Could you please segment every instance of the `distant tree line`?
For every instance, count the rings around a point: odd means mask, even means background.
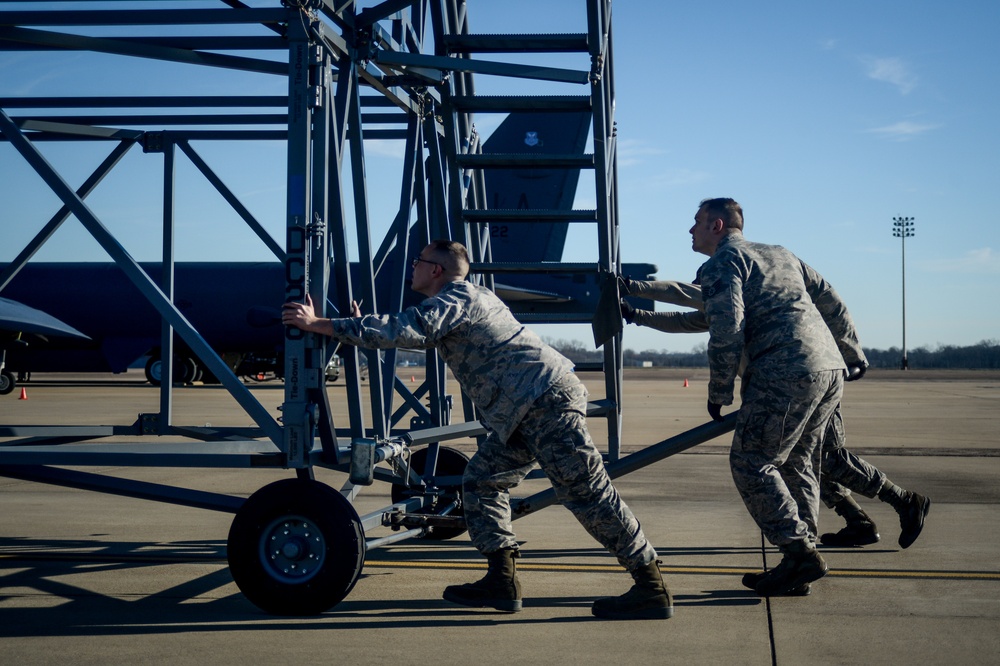
[[[963,347],[948,345],[940,346],[935,349],[921,347],[907,351],[907,359],[909,368],[942,369],[1000,369],[1000,340],[984,340],[974,345]],[[871,366],[881,368],[900,368],[902,359],[902,350],[896,346],[886,350],[864,350]]]
[[[943,345],[933,349],[921,347],[907,351],[908,366],[912,369],[1000,369],[1000,340],[982,340],[974,345],[964,347],[949,345]],[[626,367],[640,367],[647,364],[657,367],[707,367],[707,345],[702,343],[688,352],[672,352],[664,350],[652,350],[638,351],[626,349],[623,353],[623,362]],[[548,338],[547,342],[576,363],[597,362],[603,360],[603,351],[590,349],[578,341],[554,340]],[[871,366],[878,368],[900,368],[902,359],[902,348],[892,347],[887,350],[865,349],[865,353]]]
[[[1000,340],[985,340],[974,345],[962,347],[944,344],[934,349],[921,347],[907,351],[909,369],[1000,369]],[[627,349],[623,352],[624,367],[641,367],[647,364],[654,367],[701,368],[707,367],[707,344],[701,343],[688,352],[675,352],[663,350],[650,350],[638,351]],[[575,363],[594,363],[603,361],[603,351],[594,349],[576,340],[555,340],[546,338],[546,342]],[[892,347],[887,350],[865,349],[865,353],[871,366],[877,368],[900,368],[902,359],[902,348]],[[424,352],[401,351],[398,362],[424,366]]]

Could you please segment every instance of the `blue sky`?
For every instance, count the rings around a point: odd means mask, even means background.
[[[729,195],[744,205],[747,238],[786,246],[823,274],[847,301],[865,346],[883,349],[901,345],[901,243],[891,235],[893,216],[915,217],[916,235],[906,241],[907,347],[972,344],[1000,338],[1000,231],[987,202],[1000,183],[1000,134],[995,127],[1000,98],[1000,49],[992,32],[1000,22],[998,3],[882,2],[877,3],[725,2],[674,3],[649,0],[613,3],[622,252],[625,261],[656,263],[662,279],[691,279],[704,257],[691,252],[688,231],[698,200]],[[0,96],[282,93],[282,79],[91,54],[0,53]],[[267,251],[181,157],[179,167],[177,246],[180,260],[268,259]],[[87,201],[138,260],[159,257],[160,163],[136,151]],[[283,229],[283,149],[278,145],[232,145],[194,146],[279,239]],[[59,207],[56,199],[8,145],[0,145],[0,261],[10,260]],[[470,21],[474,32],[570,32],[583,29],[582,3],[569,0],[470,0]],[[383,196],[381,182],[394,182],[401,162],[399,145],[371,145],[367,165],[373,212],[389,220],[395,196]],[[77,186],[111,147],[44,144],[41,151],[70,183]],[[105,260],[103,250],[71,219],[36,258],[40,260]],[[628,326],[626,348],[686,351],[707,341],[707,336],[672,336]],[[582,231],[569,239],[566,259],[592,260],[593,239]],[[587,329],[541,327],[546,337],[589,341]],[[510,80],[479,80],[478,92],[509,92]],[[476,125],[487,135],[497,120],[483,117]],[[582,184],[577,205],[594,205]],[[566,67],[587,66],[568,57]]]

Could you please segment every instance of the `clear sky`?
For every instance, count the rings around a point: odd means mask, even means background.
[[[704,257],[691,252],[688,230],[700,199],[728,195],[743,204],[748,239],[785,245],[825,276],[847,301],[865,346],[884,349],[902,344],[901,240],[892,236],[892,217],[915,217],[915,236],[906,240],[907,348],[970,344],[1000,338],[1000,230],[987,203],[1000,186],[1000,132],[996,130],[1000,97],[1000,48],[994,34],[1000,23],[1000,4],[924,0],[839,3],[633,0],[613,3],[622,256],[625,262],[655,262],[661,278],[691,280]],[[0,97],[36,95],[281,94],[284,82],[278,78],[82,53],[50,54],[0,52]],[[267,251],[181,158],[178,168],[178,258],[185,260],[267,260]],[[159,258],[160,163],[137,151],[87,201],[137,259]],[[232,145],[195,146],[276,238],[283,237],[283,150],[278,146]],[[8,144],[0,145],[0,261],[9,261],[59,207],[57,201]],[[570,0],[469,0],[473,32],[571,32],[583,30],[582,2]],[[72,185],[77,186],[110,150],[110,146],[44,144],[41,150]],[[383,196],[380,183],[402,165],[399,145],[370,146],[367,165],[373,212],[388,219],[397,195]],[[106,260],[106,254],[71,220],[35,258],[39,260]],[[707,336],[672,336],[631,326],[626,329],[625,348],[686,351],[707,341]],[[566,259],[593,260],[592,239],[583,232],[570,238]],[[542,327],[547,337],[590,341],[587,329]],[[478,92],[504,91],[510,81],[477,80]],[[594,205],[584,180],[578,202],[582,208]],[[484,118],[476,123],[488,135],[496,119]]]

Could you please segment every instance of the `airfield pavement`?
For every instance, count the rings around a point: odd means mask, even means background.
[[[923,535],[905,552],[897,546],[898,518],[885,503],[858,498],[879,526],[882,542],[864,548],[822,549],[831,569],[806,598],[762,598],[740,585],[742,573],[776,565],[780,557],[763,539],[736,494],[727,464],[728,434],[615,481],[658,551],[677,607],[673,620],[612,622],[593,619],[590,608],[594,598],[625,592],[632,581],[562,507],[552,506],[514,523],[524,552],[519,567],[525,598],[523,612],[515,614],[461,608],[440,599],[445,585],[479,579],[485,566],[464,535],[448,541],[409,540],[370,551],[361,578],[348,597],[328,612],[312,617],[273,617],[252,606],[233,583],[226,561],[226,538],[233,515],[0,478],[0,664],[285,664],[289,663],[592,664],[690,663],[701,664],[998,664],[1000,653],[1000,372],[871,371],[863,381],[847,384],[843,405],[850,448],[886,472],[899,485],[927,494],[933,501]],[[141,373],[112,377],[39,375],[26,386],[27,401],[0,395],[0,424],[130,424],[140,412],[157,412],[159,391],[142,383]],[[624,382],[624,455],[704,423],[707,370],[629,369]],[[244,496],[291,471],[128,467],[89,471]],[[221,387],[191,385],[174,391],[173,423],[177,425],[249,425],[249,419]],[[354,502],[361,515],[390,504],[388,485],[377,482]],[[284,397],[279,383],[252,386],[261,403],[273,411]],[[346,475],[318,468],[316,477],[339,488]],[[821,531],[837,531],[843,522],[823,508]],[[404,382],[421,380],[420,368],[399,368]],[[343,403],[342,383],[329,387],[334,407]],[[516,495],[547,487],[545,480],[530,480]],[[589,379],[593,398],[604,390]]]

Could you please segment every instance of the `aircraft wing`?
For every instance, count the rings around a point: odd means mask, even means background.
[[[91,339],[86,335],[58,319],[42,311],[6,298],[0,298],[0,330],[35,333],[45,335],[53,335]]]

